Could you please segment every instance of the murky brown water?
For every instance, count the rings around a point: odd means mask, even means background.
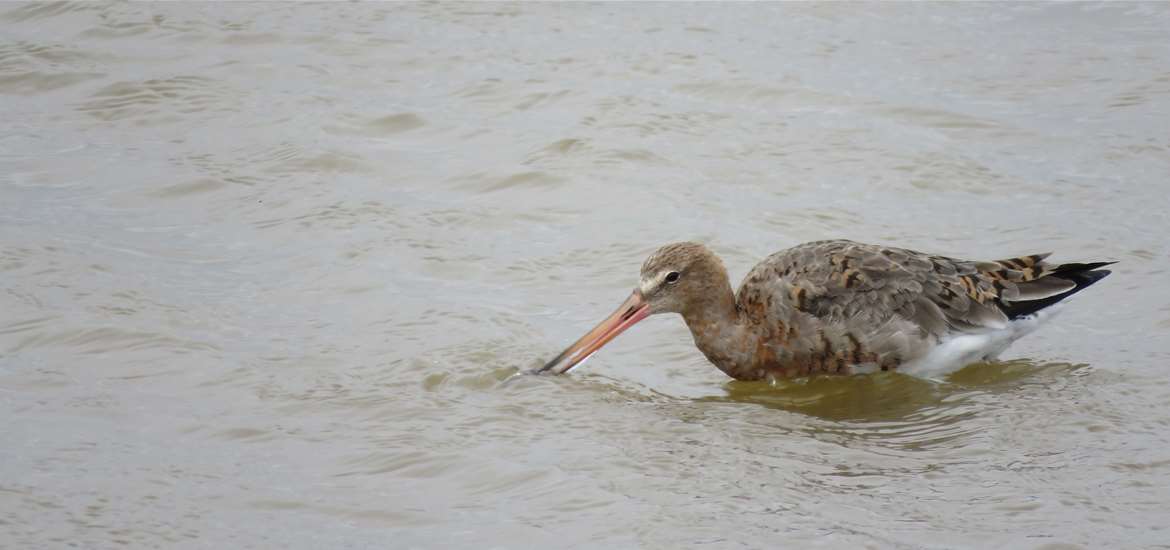
[[[829,548],[1167,548],[1170,498],[1170,293],[1167,289],[1170,158],[1170,7],[1165,4],[795,4],[739,5],[637,4],[93,4],[0,5],[0,546],[7,548],[532,548],[824,547]],[[695,351],[679,318],[654,318],[625,335],[569,377],[500,381],[558,351],[626,297],[644,255],[665,241],[699,239],[713,244],[737,278],[767,253],[807,240],[838,237],[883,242],[980,259],[1055,250],[1059,259],[1117,259],[1115,275],[1077,298],[1057,322],[1013,347],[1006,363],[968,368],[941,385],[893,375],[796,382],[777,387],[730,382]]]

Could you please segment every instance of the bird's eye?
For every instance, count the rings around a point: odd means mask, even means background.
[[[671,284],[676,283],[680,279],[681,273],[673,271],[666,275],[664,279],[666,283]]]

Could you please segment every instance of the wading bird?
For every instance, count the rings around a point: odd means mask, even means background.
[[[739,380],[766,380],[824,374],[850,374],[892,370],[925,377],[939,376],[978,361],[990,360],[1055,313],[1057,303],[1111,273],[1100,268],[1114,262],[1050,264],[1044,261],[1048,253],[995,261],[967,261],[903,249],[838,240],[809,242],[774,254],[753,267],[734,294],[726,270],[719,258],[702,244],[691,242],[668,244],[655,251],[643,264],[639,283],[627,300],[610,316],[536,372],[567,373],[623,331],[651,314],[681,313],[701,353],[725,374]]]

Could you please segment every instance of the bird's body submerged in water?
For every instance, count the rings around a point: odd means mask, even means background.
[[[752,269],[734,294],[723,262],[702,244],[690,242],[669,244],[656,251],[642,265],[640,282],[628,300],[612,315],[538,371],[566,373],[628,327],[653,313],[681,313],[700,351],[725,374],[740,380],[763,380],[823,374],[850,374],[890,369],[922,376],[938,375],[978,361],[991,359],[1054,312],[1052,306],[1111,273],[1100,268],[1112,262],[1053,264],[1045,262],[1046,253],[996,261],[967,261],[897,248],[835,240],[806,243],[771,255]]]

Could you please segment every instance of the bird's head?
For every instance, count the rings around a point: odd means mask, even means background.
[[[638,285],[627,299],[615,312],[537,371],[560,374],[569,371],[628,328],[650,315],[661,313],[684,313],[720,290],[719,283],[726,287],[726,273],[720,260],[703,244],[692,242],[679,242],[663,246],[648,257],[642,266]]]

